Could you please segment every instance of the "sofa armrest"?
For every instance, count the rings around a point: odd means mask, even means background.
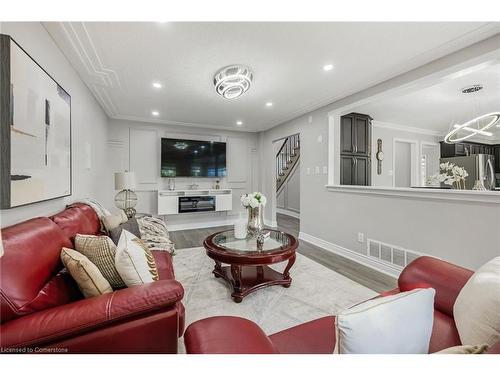
[[[472,275],[473,271],[461,267],[436,258],[426,256],[422,256],[411,262],[402,272],[399,277],[398,282],[399,290],[404,291],[413,289],[419,284],[436,289],[435,304],[435,308],[445,314],[451,317],[453,316],[453,305],[460,291],[468,280]]]
[[[184,291],[181,284],[174,280],[162,280],[151,283],[127,288],[110,293],[37,312],[11,321],[1,325],[0,347],[27,347],[35,345],[40,345],[78,335],[134,317],[149,314],[154,312],[176,308],[176,303],[182,299]]]
[[[187,354],[277,354],[278,352],[271,341],[258,325],[247,319],[239,317],[229,316],[219,316],[202,319],[193,323],[185,330],[184,339]]]

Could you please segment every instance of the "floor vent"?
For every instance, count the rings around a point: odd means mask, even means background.
[[[367,239],[367,255],[370,257],[375,258],[387,264],[390,264],[398,269],[402,269],[408,264],[417,258],[426,254],[421,253],[411,250],[405,249],[399,246],[389,244],[379,241],[371,239]]]

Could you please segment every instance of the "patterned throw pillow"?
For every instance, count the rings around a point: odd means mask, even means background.
[[[75,246],[76,250],[86,256],[91,262],[95,264],[105,278],[113,288],[121,288],[126,285],[120,276],[115,266],[115,262],[116,246],[110,238],[106,236],[98,236],[77,234],[75,238]]]
[[[64,265],[78,285],[83,294],[87,298],[97,296],[107,293],[111,293],[113,291],[109,283],[103,276],[97,267],[84,255],[74,250],[66,248],[63,248],[61,252],[61,259]]]
[[[142,240],[126,230],[123,230],[118,245],[115,260],[116,269],[127,286],[140,285],[159,280],[159,275],[155,260],[151,252]]]

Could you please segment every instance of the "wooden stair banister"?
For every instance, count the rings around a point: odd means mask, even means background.
[[[295,134],[286,138],[283,143],[276,155],[276,190],[278,193],[281,188],[300,158],[300,141],[299,134]]]

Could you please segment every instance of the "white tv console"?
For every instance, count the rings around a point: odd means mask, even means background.
[[[201,189],[199,190],[158,190],[158,215],[168,215],[184,213],[207,212],[211,212],[232,211],[232,189]]]

